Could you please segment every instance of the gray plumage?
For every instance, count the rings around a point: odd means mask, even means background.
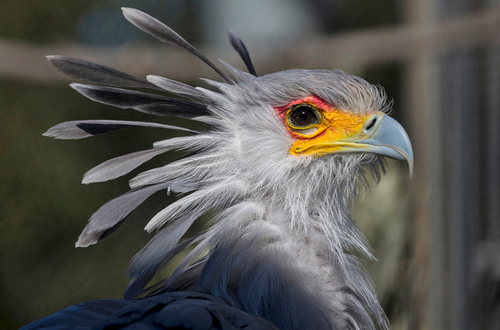
[[[143,31],[163,42],[178,46],[186,50],[196,56],[207,64],[213,69],[228,83],[233,83],[231,79],[219,69],[202,54],[177,33],[161,22],[150,16],[138,10],[131,8],[124,8],[123,13],[125,18],[134,25]]]
[[[366,174],[379,179],[385,156],[408,161],[411,169],[413,157],[409,140],[401,126],[384,114],[389,107],[383,90],[340,70],[290,70],[257,77],[245,46],[235,34],[230,34],[230,40],[249,70],[251,75],[222,62],[234,78],[229,78],[176,33],[159,21],[137,10],[124,8],[124,15],[133,24],[162,41],[179,46],[194,54],[216,70],[225,82],[206,80],[215,90],[196,88],[158,76],[148,76],[146,80],[89,62],[53,56],[49,60],[61,71],[75,78],[113,86],[132,87],[157,87],[191,101],[111,87],[71,84],[77,91],[95,101],[123,108],[131,108],[151,114],[184,117],[210,124],[212,128],[194,135],[177,137],[155,143],[152,149],[115,158],[92,169],[84,176],[84,183],[101,182],[122,176],[158,154],[172,150],[189,150],[191,154],[164,166],[141,173],[130,181],[131,191],[107,203],[94,213],[79,238],[76,246],[84,247],[99,242],[114,232],[131,212],[155,192],[166,189],[183,195],[159,212],[146,226],[147,231],[162,229],[133,259],[128,270],[131,281],[126,293],[127,300],[141,294],[143,303],[158,306],[160,300],[178,301],[167,311],[155,313],[156,328],[172,326],[196,329],[210,329],[216,317],[233,315],[236,323],[245,320],[255,328],[266,328],[266,319],[279,329],[389,329],[388,321],[377,300],[372,284],[361,263],[352,253],[368,258],[373,258],[364,237],[358,230],[350,212],[350,199],[356,196]],[[77,138],[96,135],[82,127],[80,121],[55,126],[45,134],[61,138]],[[146,288],[153,277],[172,257],[190,247],[194,247],[167,279]],[[207,213],[213,214],[211,227],[194,238],[182,241],[182,237],[198,218]],[[312,150],[328,150],[301,154],[292,147],[303,142]],[[338,134],[326,142],[319,142],[325,134]],[[161,127],[149,123],[133,125],[131,121],[126,127],[143,126]],[[204,294],[214,298],[217,303],[207,305]],[[314,120],[312,125],[301,127],[301,120]],[[333,128],[343,119],[347,127]],[[290,116],[296,105],[299,110],[296,117]],[[142,309],[134,322],[142,322]],[[192,297],[178,290],[194,292]],[[324,133],[315,135],[326,124]],[[93,307],[85,304],[78,311]],[[235,315],[228,308],[239,310]],[[116,130],[122,127],[115,121]]]
[[[208,115],[205,105],[185,100],[175,98],[167,97],[160,95],[134,91],[111,87],[88,85],[77,83],[73,83],[69,85],[81,94],[94,101],[105,104],[125,109],[130,108],[137,110],[144,113],[162,116],[169,116],[187,118],[194,118],[199,116]]]
[[[167,183],[163,184],[140,188],[132,190],[106,203],[93,214],[89,220],[89,222],[80,235],[76,243],[76,247],[85,247],[97,243],[108,236],[120,226],[127,216],[149,197],[160,190],[168,189],[170,185]]]
[[[137,152],[114,158],[104,162],[85,173],[81,183],[85,184],[108,181],[123,176],[154,157],[166,152],[170,149],[163,146],[163,148],[155,148]]]
[[[61,72],[70,77],[94,83],[117,87],[146,88],[159,89],[158,87],[144,79],[131,75],[107,66],[84,60],[72,58],[71,57],[56,55],[58,56],[47,56],[47,58],[52,65]]]
[[[211,99],[202,92],[198,90],[191,86],[166,78],[159,76],[152,75],[148,75],[147,80],[164,90],[179,96],[185,97],[194,101],[199,102],[205,104],[210,104]]]
[[[112,120],[79,120],[75,121],[64,122],[52,127],[42,135],[49,137],[52,137],[58,139],[80,139],[94,136],[100,134],[121,129],[137,127],[150,127],[177,130],[192,133],[197,133],[195,131],[181,127],[156,123],[132,121]]]
[[[252,62],[248,51],[245,45],[236,33],[230,30],[229,35],[229,39],[232,46],[236,51],[242,59],[246,66],[250,74],[257,76],[257,74]]]

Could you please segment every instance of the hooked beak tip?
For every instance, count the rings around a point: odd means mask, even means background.
[[[409,167],[409,172],[410,180],[413,176],[414,164],[413,151],[409,136],[402,126],[394,119],[385,115],[374,133],[367,139],[361,142],[364,144],[370,145],[372,152],[398,160],[406,160]]]

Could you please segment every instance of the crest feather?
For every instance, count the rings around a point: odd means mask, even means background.
[[[116,130],[137,127],[148,127],[169,129],[183,131],[192,133],[196,133],[198,132],[181,127],[156,123],[133,121],[111,120],[77,120],[75,121],[70,121],[61,123],[54,126],[47,130],[43,135],[44,136],[60,139],[81,139]]]
[[[161,190],[168,189],[171,185],[168,183],[161,184],[132,190],[108,202],[99,208],[91,217],[88,223],[80,235],[76,243],[76,247],[87,247],[103,240],[116,230],[120,226],[127,216],[153,194]]]
[[[122,176],[130,172],[139,166],[156,156],[171,150],[173,148],[155,148],[153,149],[145,150],[128,154],[111,159],[102,163],[85,173],[82,182],[84,184],[108,181]]]
[[[94,101],[105,104],[121,108],[131,108],[144,113],[162,116],[171,116],[192,119],[198,116],[209,115],[206,105],[185,100],[158,95],[111,87],[98,86],[75,83],[69,85],[81,94]]]
[[[249,71],[249,73],[255,76],[257,76],[257,74],[253,65],[248,51],[245,45],[241,39],[235,32],[231,31],[229,31],[229,39],[232,46],[239,55],[247,67]]]
[[[84,60],[58,55],[50,55],[46,57],[53,66],[62,73],[70,77],[94,83],[117,87],[127,87],[140,88],[161,89],[146,80],[118,70],[111,67]]]
[[[163,42],[177,46],[187,51],[196,56],[208,65],[215,71],[229,84],[234,84],[234,82],[210,61],[194,47],[178,34],[165,24],[145,13],[136,9],[130,8],[122,8],[123,14],[126,19],[138,28]]]

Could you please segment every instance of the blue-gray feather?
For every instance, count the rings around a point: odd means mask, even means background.
[[[250,315],[226,304],[213,296],[200,293],[179,292],[135,300],[117,300],[108,299],[83,303],[66,308],[47,318],[35,322],[22,328],[22,330],[76,330],[147,329],[179,329],[202,330],[224,329],[233,330],[243,329],[248,330],[278,330],[273,324],[261,318]]]

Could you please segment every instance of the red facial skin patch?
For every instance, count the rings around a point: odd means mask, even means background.
[[[294,142],[290,149],[290,153],[296,155],[312,155],[319,156],[342,150],[341,141],[356,136],[363,128],[364,124],[376,111],[371,111],[367,114],[362,115],[336,109],[323,100],[315,96],[309,96],[304,98],[293,101],[286,105],[281,107],[276,107],[275,110],[283,122]],[[317,123],[308,126],[304,128],[294,127],[290,122],[288,117],[293,106],[305,103],[315,108],[320,117]]]

